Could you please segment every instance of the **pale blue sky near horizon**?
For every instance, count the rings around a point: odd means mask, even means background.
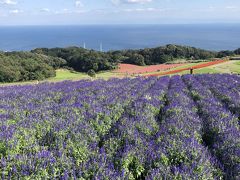
[[[174,24],[219,23],[240,23],[240,1],[238,0],[189,0],[0,0],[0,26],[11,25],[71,25],[94,24]]]

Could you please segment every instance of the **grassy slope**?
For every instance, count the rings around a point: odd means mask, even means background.
[[[83,79],[88,78],[88,75],[83,73],[73,72],[68,71],[70,70],[58,69],[60,70],[56,70],[56,77],[54,77],[47,80],[52,81],[57,81],[68,80]]]
[[[56,71],[56,77],[48,79],[50,81],[55,81],[72,80],[89,79],[91,78],[85,73],[73,72],[72,72],[68,70],[61,69]],[[112,77],[122,77],[116,73],[110,72],[111,71],[107,71],[105,72],[101,72],[96,74],[96,78],[108,79]]]
[[[72,72],[68,70],[62,69],[58,69],[60,70],[56,70],[56,77],[50,78],[43,81],[30,81],[22,82],[4,83],[0,83],[0,86],[16,85],[20,85],[35,84],[43,82],[55,82],[67,80],[71,80],[75,81],[83,79],[91,79],[86,73]],[[107,79],[115,77],[121,78],[122,76],[116,73],[111,72],[107,71],[105,72],[103,72],[97,73],[96,78]]]
[[[195,70],[194,69],[194,74],[198,74],[211,73],[238,73],[236,74],[240,73],[240,61],[234,60],[233,61],[229,61],[224,63],[211,66]],[[184,71],[180,73],[176,73],[179,74],[187,74],[190,72],[188,71]]]
[[[219,72],[226,73],[240,73],[240,61],[236,60],[235,61],[231,61],[222,65],[219,65],[214,68],[216,70]]]

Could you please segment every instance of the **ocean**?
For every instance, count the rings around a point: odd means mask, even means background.
[[[89,49],[100,50],[100,44],[102,44],[103,51],[129,49],[129,48],[134,49],[155,47],[168,44],[173,44],[186,45],[211,50],[233,50],[240,47],[240,24],[197,24],[193,25],[92,25],[70,26],[0,26],[0,51],[10,51],[31,50],[35,48],[44,47],[51,48],[55,47],[84,46]]]

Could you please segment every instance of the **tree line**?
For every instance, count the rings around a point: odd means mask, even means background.
[[[32,51],[33,53],[42,54],[53,57],[57,57],[66,60],[66,66],[67,68],[71,68],[76,71],[81,72],[87,72],[90,70],[94,70],[95,72],[114,69],[118,66],[117,65],[116,61],[107,53],[91,50],[86,49],[77,47],[71,47],[67,48],[54,48],[50,49],[46,48],[38,48]]]
[[[160,64],[172,61],[179,58],[190,59],[206,59],[213,58],[217,56],[217,52],[203,50],[192,47],[175,45],[167,45],[162,47],[152,48],[148,48],[137,50],[122,50],[116,51],[102,52],[75,47],[63,48],[54,48],[50,49],[46,48],[39,48],[31,51],[35,53],[44,54],[50,56],[64,58],[67,62],[67,66],[72,68],[77,71],[86,72],[92,69],[95,71],[110,70],[116,68],[118,63],[126,63],[138,65],[147,65]]]
[[[115,51],[101,52],[77,47],[61,48],[54,48],[50,49],[46,48],[39,48],[32,51],[32,52],[60,58],[67,60],[67,66],[77,71],[83,72],[87,72],[90,70],[99,71],[115,69],[118,63],[126,63],[143,66],[146,65],[150,65],[168,63],[177,59],[184,59],[193,61],[201,59],[205,60],[213,58],[220,58],[236,54],[240,54],[240,50],[230,51],[222,51],[218,52],[205,50],[193,47],[169,44],[169,45],[159,47],[155,48],[148,48],[136,50],[130,50],[132,49]]]
[[[222,51],[218,52],[214,51],[209,51],[193,47],[176,45],[168,45],[155,48],[148,48],[136,50],[123,50],[103,52],[76,47],[60,48],[39,48],[35,49],[30,52],[0,52],[0,82],[10,82],[34,80],[40,80],[55,76],[55,70],[59,68],[66,68],[80,72],[88,72],[92,74],[95,72],[116,69],[119,63],[127,63],[141,66],[168,63],[177,59],[184,59],[192,61],[202,59],[204,60],[214,58],[220,58],[228,56],[239,55],[240,53],[240,48],[234,51]]]

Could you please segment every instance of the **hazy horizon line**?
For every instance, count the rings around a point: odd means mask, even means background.
[[[25,26],[133,26],[144,25],[148,26],[155,25],[224,25],[235,25],[239,24],[240,26],[240,22],[235,22],[237,23],[231,22],[218,22],[214,23],[208,22],[200,22],[198,23],[140,23],[133,24],[127,23],[115,23],[97,24],[21,24],[23,25],[18,24],[14,25],[15,24],[4,25],[0,25],[0,27],[4,27]]]

